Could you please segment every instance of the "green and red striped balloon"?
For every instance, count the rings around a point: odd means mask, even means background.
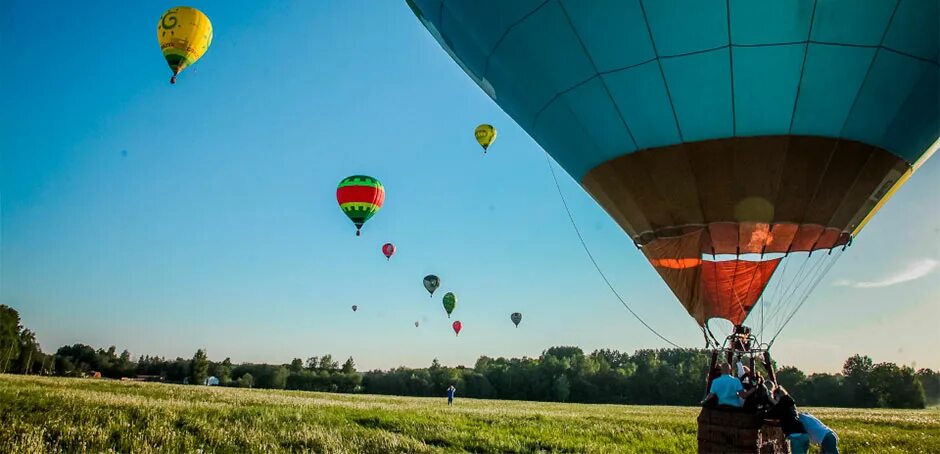
[[[385,198],[385,191],[383,186],[376,178],[362,175],[355,175],[343,179],[338,186],[336,196],[340,207],[356,227],[356,235],[359,236],[363,224],[373,216],[381,207]]]

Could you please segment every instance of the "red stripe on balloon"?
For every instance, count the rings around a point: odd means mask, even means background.
[[[362,203],[371,203],[381,208],[385,197],[384,189],[366,186],[345,186],[337,189],[337,200],[339,204],[355,202]]]

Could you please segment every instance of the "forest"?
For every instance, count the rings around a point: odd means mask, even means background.
[[[640,349],[632,354],[603,348],[587,353],[575,346],[557,346],[545,349],[539,357],[497,358],[482,356],[471,366],[447,367],[435,360],[426,368],[399,368],[359,372],[351,356],[341,364],[329,354],[294,359],[286,364],[235,364],[229,358],[212,362],[204,350],[198,349],[191,358],[170,359],[142,354],[135,359],[126,349],[118,353],[117,347],[99,348],[82,344],[66,345],[49,354],[42,351],[33,332],[21,325],[18,312],[9,306],[0,305],[0,372],[4,373],[128,379],[196,384],[216,383],[220,386],[433,397],[442,396],[447,386],[456,385],[459,397],[562,402],[664,405],[696,405],[704,395],[705,375],[710,359],[708,351],[699,349]],[[840,373],[807,373],[791,366],[777,367],[778,382],[788,388],[801,405],[843,407],[920,408],[940,403],[940,373],[927,368],[916,369],[888,362],[875,363],[870,357],[855,354],[844,362]]]

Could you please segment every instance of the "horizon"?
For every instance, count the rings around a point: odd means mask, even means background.
[[[379,368],[362,368],[353,356],[346,357],[336,356],[333,360],[341,363],[349,359],[353,360],[358,372],[383,371],[389,371],[402,367],[409,369],[426,369],[436,361],[443,367],[473,369],[480,358],[519,360],[541,358],[551,348],[562,348],[573,347],[581,349],[585,356],[606,348],[602,347],[590,350],[586,350],[578,346],[566,345],[552,345],[545,348],[536,355],[493,356],[481,354],[470,363],[463,363],[449,364],[441,362],[435,356],[428,365],[395,365]],[[116,345],[92,345],[76,342],[77,343],[63,345],[55,348],[71,346],[78,344],[90,346],[96,350],[106,351],[111,347],[115,347],[115,352],[119,355],[126,350],[130,353],[130,361],[137,361],[145,357],[162,359],[168,361],[180,359],[187,360],[190,356],[182,355],[166,356],[131,352]],[[288,366],[294,359],[299,359],[305,362],[311,357],[322,358],[326,355],[332,356],[332,352],[314,352],[314,355],[291,358],[291,360],[278,362],[260,361],[245,362],[235,360],[230,362],[234,365],[255,365]],[[667,346],[646,348],[641,347],[631,350],[608,349],[633,356],[639,351],[660,350],[672,350],[676,347]],[[204,352],[209,362],[219,363],[231,357],[219,358],[214,358],[203,348],[198,348],[192,352],[195,353],[200,350]],[[832,371],[825,371],[803,370],[808,376],[817,373],[833,373]],[[886,363],[891,363],[891,361],[881,361],[876,358],[872,358],[873,364]],[[915,365],[905,364],[896,364],[900,366],[911,366],[915,371],[922,368]],[[711,351],[708,349],[689,347],[680,347],[684,349]],[[777,368],[794,366],[791,364],[784,364],[777,362]],[[52,356],[56,352],[50,350],[42,352]],[[842,365],[834,373],[842,374]],[[858,356],[868,356],[859,352]],[[24,325],[25,330],[30,327]],[[851,359],[851,355],[845,359]]]
[[[629,353],[642,349],[669,348],[626,312],[595,271],[565,213],[542,149],[455,65],[403,2],[252,5],[234,9],[225,2],[207,1],[198,5],[212,20],[215,36],[209,51],[172,86],[152,28],[167,5],[65,5],[49,10],[18,1],[3,8],[4,50],[16,49],[20,64],[4,73],[2,132],[7,141],[2,153],[0,217],[0,303],[14,307],[48,353],[75,343],[172,358],[188,358],[200,347],[215,361],[281,364],[311,356],[353,357],[361,370],[427,366],[435,358],[445,365],[471,367],[478,357],[537,357],[550,346],[577,346],[587,352],[607,347]],[[878,213],[822,282],[774,347],[775,361],[811,372],[835,372],[854,353],[885,362],[939,370],[940,265],[940,164],[926,163]],[[625,233],[569,175],[560,172],[560,187],[589,249],[620,295],[652,326],[683,347],[700,348],[702,332]],[[377,177],[386,186],[385,206],[364,226],[361,238],[336,204],[335,187],[342,178],[361,173]],[[500,134],[485,156],[472,135],[479,123],[495,124]],[[450,290],[460,299],[452,319],[443,314],[439,299]],[[92,21],[112,40],[76,40]],[[431,273],[441,276],[442,286],[430,299],[420,280]],[[387,240],[399,249],[389,261],[379,251]],[[508,315],[522,311],[523,322],[515,329]],[[450,329],[454,319],[464,322],[459,338]],[[106,65],[88,65],[89,55],[98,55]]]

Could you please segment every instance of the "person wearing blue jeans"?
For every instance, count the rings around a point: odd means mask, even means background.
[[[452,405],[453,403],[454,398],[456,390],[455,385],[451,385],[446,389],[448,401],[448,405]]]
[[[814,444],[819,445],[823,454],[839,454],[838,443],[838,438],[834,431],[828,427],[810,413],[801,413],[799,419],[805,428],[809,436],[810,441]]]

